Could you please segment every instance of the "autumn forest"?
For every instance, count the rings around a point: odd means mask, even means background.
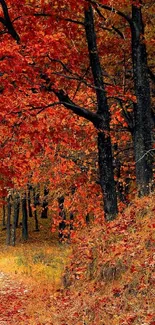
[[[0,0],[0,195],[0,291],[0,303],[0,322],[7,325],[155,325],[154,308],[155,304],[153,287],[154,283],[154,214],[155,208],[154,185],[155,163],[154,165],[155,145],[154,129],[155,125],[155,5],[153,0],[78,0]]]

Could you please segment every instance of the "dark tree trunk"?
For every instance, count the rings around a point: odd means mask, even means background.
[[[59,240],[62,241],[63,241],[63,240],[65,237],[64,233],[63,233],[66,227],[66,214],[64,208],[64,198],[62,195],[59,199],[58,197],[59,212],[59,216],[61,220],[59,224]]]
[[[48,210],[48,195],[49,191],[45,186],[44,191],[44,197],[43,201],[42,206],[41,218],[47,219],[48,215],[47,216]]]
[[[19,217],[20,200],[20,198],[19,193],[16,192],[14,195],[13,208],[14,206],[13,221],[11,232],[11,242],[12,246],[15,246],[16,240],[16,228],[18,227]]]
[[[136,178],[139,195],[147,195],[150,191],[151,185],[153,178],[153,161],[152,157],[151,152],[147,152],[152,149],[152,135],[153,123],[151,113],[150,87],[149,80],[147,62],[147,55],[145,42],[144,37],[144,28],[142,18],[141,8],[133,5],[132,8],[132,55],[133,65],[134,85],[137,102],[134,106],[134,120],[133,137],[134,149],[136,165]]]
[[[40,189],[38,185],[37,188],[33,188],[33,194],[34,204],[35,206],[39,206],[40,204]]]
[[[86,218],[86,224],[88,225],[90,222],[90,217],[89,213],[87,213]]]
[[[71,211],[70,214],[70,231],[74,229],[73,225],[74,219],[74,215]]]
[[[74,215],[72,211],[70,213],[70,230],[71,232],[74,228],[73,224],[74,220]],[[76,190],[76,186],[74,185],[72,185],[71,188],[71,195],[73,196],[75,194]],[[68,237],[70,238],[70,233]]]
[[[113,168],[112,150],[110,132],[110,116],[106,93],[104,84],[103,75],[98,53],[94,23],[93,10],[90,4],[88,8],[85,12],[85,23],[84,23],[88,48],[91,69],[92,69],[93,78],[96,92],[97,100],[97,112],[95,113],[78,105],[76,105],[62,89],[58,91],[51,86],[52,82],[49,86],[49,79],[46,75],[44,78],[47,84],[47,91],[52,91],[57,96],[59,100],[65,107],[73,112],[79,116],[83,117],[94,124],[98,131],[98,147],[99,165],[100,183],[103,194],[105,217],[106,221],[115,219],[118,211],[117,206],[117,199]]]
[[[35,231],[39,231],[39,225],[38,220],[37,211],[36,208],[38,204],[39,206],[39,199],[38,192],[36,195],[35,188],[33,188],[33,195],[34,207],[34,211],[35,225]]]
[[[20,204],[20,197],[19,193],[16,193],[14,197],[14,218],[13,218],[15,223],[15,227],[18,228],[19,224],[19,218]]]
[[[28,189],[28,194],[27,192],[28,198],[27,196],[28,202],[28,215],[31,219],[33,217],[31,205],[31,192],[32,186],[29,184],[27,185]]]
[[[6,225],[6,213],[5,204],[3,204],[3,208],[2,206],[3,212],[2,225],[4,228]]]
[[[39,232],[39,225],[37,213],[37,212],[36,208],[34,211],[35,225],[35,231],[38,232]]]
[[[104,205],[105,217],[106,221],[114,220],[116,216],[118,211],[117,208],[117,198],[115,185],[113,168],[112,159],[111,143],[109,135],[107,138],[104,134],[104,133],[99,131],[98,136],[98,141],[99,161],[100,182],[102,188]]]
[[[24,193],[22,197],[22,238],[23,240],[27,240],[28,238],[28,222],[27,207],[26,193]]]
[[[7,229],[6,244],[9,245],[10,245],[11,239],[11,195],[8,195],[7,200]]]
[[[13,222],[11,232],[11,242],[12,246],[15,246],[16,240],[16,227],[15,214],[13,217]]]
[[[107,221],[115,219],[118,211],[117,208],[117,198],[114,177],[113,167],[112,148],[110,134],[110,116],[106,93],[103,78],[102,68],[101,67],[97,47],[96,34],[94,26],[94,22],[93,11],[91,6],[89,6],[89,9],[85,11],[85,28],[89,54],[91,67],[95,86],[96,88],[97,101],[98,105],[97,113],[101,118],[101,122],[94,124],[98,130],[98,146],[100,182],[103,194],[105,217]]]

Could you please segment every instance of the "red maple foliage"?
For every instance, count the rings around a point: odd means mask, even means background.
[[[131,33],[127,19],[131,13],[131,1],[118,1],[114,9],[114,3],[110,1],[102,1],[98,4],[94,1],[82,1],[78,4],[73,1],[23,1],[9,1],[7,3],[12,26],[10,31],[3,5],[5,1],[1,1],[1,23],[2,27],[0,56],[1,64],[0,78],[1,106],[0,118],[1,138],[1,151],[0,155],[1,163],[1,186],[2,196],[6,195],[6,189],[11,187],[24,188],[29,181],[35,186],[40,183],[49,185],[52,199],[55,191],[54,199],[62,194],[67,195],[66,207],[76,212],[85,219],[85,215],[91,212],[100,219],[103,214],[97,167],[97,151],[96,140],[98,132],[87,120],[75,115],[61,104],[56,94],[61,88],[77,106],[88,108],[94,114],[97,103],[95,89],[92,76],[84,28],[84,12],[91,3],[94,8],[98,48],[105,80],[105,86],[111,113],[110,135],[112,140],[115,172],[115,179],[118,185],[117,190],[120,200],[127,201],[129,184],[135,177],[135,166],[133,162],[133,149],[129,117],[133,116],[133,107],[136,103],[136,99],[132,77],[131,42]],[[149,25],[152,21],[152,2],[143,6],[143,12],[146,29],[146,40],[148,48],[149,65],[152,66],[152,30]],[[77,187],[73,198],[70,189],[73,185]],[[134,2],[135,7],[139,8],[139,2]],[[94,206],[96,200],[99,204]],[[149,4],[149,11],[146,9]]]

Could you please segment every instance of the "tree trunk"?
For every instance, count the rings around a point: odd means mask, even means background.
[[[99,131],[98,136],[98,140],[99,164],[100,182],[103,194],[104,208],[106,222],[115,219],[116,216],[118,211],[117,210],[117,198],[115,186],[113,167],[112,161],[112,156],[111,145],[110,136],[105,137],[104,132]]]
[[[28,238],[28,222],[27,209],[26,194],[27,193],[23,193],[22,202],[22,238],[23,240],[27,240]]]
[[[31,205],[31,191],[32,187],[29,183],[27,186],[28,188],[28,214],[31,219],[33,217]]]
[[[6,213],[5,204],[3,204],[3,208],[2,206],[3,212],[2,225],[4,228],[6,225]]]
[[[73,212],[70,212],[70,231],[74,229],[73,224],[74,220],[74,216]]]
[[[41,218],[46,219],[47,219],[48,215],[47,216],[48,210],[48,195],[49,191],[45,186],[44,191],[44,197],[43,201],[42,206]]]
[[[61,219],[61,220],[59,224],[59,240],[62,242],[65,237],[64,233],[63,232],[66,227],[66,214],[64,208],[64,198],[62,195],[59,199],[58,197],[59,211],[59,216]]]
[[[37,213],[37,212],[36,208],[34,211],[35,225],[35,231],[38,232],[39,232],[39,225]]]
[[[19,193],[16,193],[14,197],[14,218],[13,218],[15,223],[15,227],[18,228],[19,220],[20,203],[20,197]]]
[[[20,200],[20,197],[18,192],[17,191],[14,195],[14,200],[13,205],[14,207],[13,222],[11,234],[11,242],[12,246],[15,246],[16,240],[16,228],[18,227],[19,217]]]
[[[85,12],[85,29],[90,61],[94,82],[96,88],[97,104],[97,113],[103,121],[95,125],[98,130],[98,154],[100,181],[101,186],[103,194],[105,217],[106,221],[113,220],[116,216],[118,211],[117,208],[117,198],[114,177],[113,167],[112,148],[110,134],[110,116],[105,87],[103,79],[103,75],[97,48],[96,34],[95,30],[94,23],[93,11],[91,5]]]
[[[98,148],[99,164],[100,184],[102,189],[103,195],[104,206],[105,216],[105,220],[107,221],[115,219],[118,211],[117,206],[117,198],[114,177],[113,165],[112,150],[110,132],[110,113],[105,89],[102,70],[98,53],[94,23],[93,10],[90,4],[85,11],[85,21],[84,23],[89,55],[90,65],[91,67],[97,100],[97,112],[95,113],[92,111],[79,106],[75,104],[63,90],[57,90],[52,87],[51,84],[47,86],[47,91],[52,91],[57,96],[59,100],[65,107],[73,112],[79,116],[83,117],[94,124],[98,131]],[[48,85],[49,81],[47,76],[44,77]]]
[[[153,177],[153,161],[152,156],[150,151],[148,151],[152,149],[152,135],[153,123],[151,113],[151,109],[150,88],[148,72],[147,61],[147,55],[145,42],[144,35],[144,28],[142,18],[141,8],[133,5],[132,8],[132,22],[133,24],[131,29],[132,33],[132,55],[133,65],[134,85],[137,102],[134,106],[134,120],[133,137],[134,149],[136,165],[136,179],[139,195],[147,195],[150,191],[152,183]]]
[[[35,225],[35,231],[37,231],[38,233],[39,229],[39,225],[38,220],[37,212],[36,208],[38,204],[39,206],[39,199],[38,192],[36,195],[35,188],[33,188],[33,195],[34,207],[34,211]]]
[[[16,240],[16,225],[15,214],[13,217],[13,222],[11,234],[11,242],[12,246],[15,246]]]
[[[12,195],[8,194],[7,201],[7,231],[6,244],[9,245],[10,245],[11,237],[11,196]]]

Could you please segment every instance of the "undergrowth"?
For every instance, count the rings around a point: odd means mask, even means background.
[[[30,317],[28,323],[22,324],[35,325],[134,325],[155,325],[155,293],[154,289],[155,285],[155,257],[154,253],[155,241],[154,235],[155,221],[154,215],[155,211],[155,195],[140,199],[136,199],[120,214],[116,220],[102,225],[92,225],[78,232],[74,245],[72,245],[72,256],[70,260],[69,257],[71,250],[68,245],[61,245],[53,238],[47,240],[41,239],[41,233],[39,242],[33,240],[26,244],[18,243],[16,248],[11,247],[7,248],[3,246],[0,255],[0,269],[25,278],[31,290],[28,297],[27,310]]]
[[[74,325],[155,325],[155,253],[155,239],[154,235],[155,221],[154,215],[155,211],[155,197],[153,194],[150,198],[135,199],[129,207],[115,220],[101,226],[91,226],[78,235],[77,242],[73,250],[72,262],[68,267],[64,276],[66,288],[63,292],[57,292],[55,299],[55,304],[57,307],[57,312],[52,315],[54,325],[58,325],[63,324],[68,325],[72,325],[74,319]]]

